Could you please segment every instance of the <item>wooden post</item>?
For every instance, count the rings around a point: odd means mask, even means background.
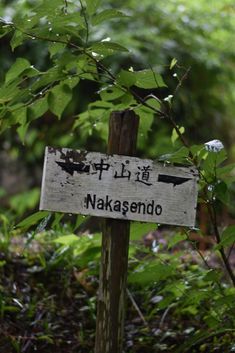
[[[122,353],[122,346],[124,326],[126,284],[128,261],[129,236],[130,230],[130,222],[125,220],[105,219],[102,240],[102,250],[100,270],[99,289],[97,307],[96,334],[95,353]],[[109,125],[108,154],[120,154],[132,156],[136,153],[136,148],[139,119],[133,111],[124,111],[122,112],[115,112],[111,114]]]

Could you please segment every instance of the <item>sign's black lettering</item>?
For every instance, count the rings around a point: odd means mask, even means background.
[[[97,201],[97,209],[102,210],[104,210],[105,206],[105,201],[103,199],[99,198]]]
[[[154,211],[154,201],[153,199],[151,203],[147,205],[147,214],[152,215],[153,215]]]
[[[129,209],[129,202],[127,201],[123,201],[122,214],[125,216]]]
[[[116,212],[121,212],[121,201],[117,200],[114,202],[114,205],[113,210]]]
[[[162,209],[161,205],[156,205],[155,210],[156,215],[161,215],[162,213]]]
[[[85,165],[84,163],[80,162],[81,163],[66,162],[62,162],[56,161],[57,165],[59,165],[62,169],[63,170],[73,176],[74,172],[81,173],[89,173],[90,171],[90,165]]]
[[[123,163],[121,163],[122,167],[121,169],[121,173],[119,175],[116,170],[114,176],[115,179],[120,178],[127,178],[125,179],[130,180],[131,174],[131,172],[125,168],[125,164]]]
[[[133,213],[136,213],[137,211],[137,203],[136,202],[132,202],[130,207],[130,211]]]
[[[160,182],[170,184],[172,183],[175,188],[176,185],[180,185],[192,179],[190,178],[181,177],[173,176],[169,175],[159,174],[158,178],[158,182]]]
[[[104,163],[104,161],[101,157],[100,163],[94,163],[94,167],[96,171],[99,171],[99,180],[103,179],[102,178],[102,175],[103,171],[108,171],[110,167],[110,164],[106,163]]]
[[[107,212],[108,211],[112,212],[112,208],[111,203],[112,205],[112,199],[110,199],[110,201],[108,196],[106,196],[105,208]]]
[[[138,166],[139,171],[136,173],[136,177],[137,176],[135,181],[142,183],[149,186],[153,184],[149,183],[150,173],[151,169],[152,170],[150,166],[148,165],[149,166],[144,166],[140,167]]]
[[[137,203],[138,213],[141,214],[145,214],[146,208],[146,207],[145,203],[141,202],[139,202]]]
[[[118,200],[112,200],[107,194],[104,198],[100,197],[99,198],[95,195],[87,194],[84,200],[84,204],[86,209],[90,209],[89,208],[111,212],[116,212],[121,213],[125,216],[128,213],[136,213],[144,215],[146,214],[150,215],[154,215],[154,213],[159,216],[162,212],[162,206],[158,204],[157,205],[153,199],[151,202],[130,202],[126,200],[122,201]]]
[[[94,208],[95,210],[96,202],[96,195],[93,195],[93,199],[92,196],[90,194],[86,194],[88,195],[85,198],[85,206],[87,209],[90,208],[90,204],[93,210]]]

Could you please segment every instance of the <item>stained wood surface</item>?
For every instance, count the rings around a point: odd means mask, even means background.
[[[197,183],[198,177],[196,171],[192,168],[178,167],[166,165],[149,160],[126,156],[110,155],[65,149],[57,149],[49,147],[46,150],[43,177],[40,209],[63,212],[84,214],[117,219],[134,220],[157,223],[190,226],[194,226],[195,220],[197,196]]]
[[[100,269],[99,289],[97,301],[96,339],[95,346],[95,353],[122,353],[123,342],[124,322],[126,302],[126,288],[130,227],[130,221],[126,220],[105,219],[103,224],[102,241],[102,249]],[[122,112],[115,112],[111,114],[109,122],[109,128],[108,153],[120,154],[135,155],[136,151],[136,144],[138,132],[139,118],[133,111],[124,111]]]

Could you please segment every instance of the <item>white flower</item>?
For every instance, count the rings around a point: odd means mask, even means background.
[[[224,149],[224,147],[223,143],[219,140],[212,140],[204,144],[206,150],[210,152],[214,152],[218,153],[219,152],[223,149]]]

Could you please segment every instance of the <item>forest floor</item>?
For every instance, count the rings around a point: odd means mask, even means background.
[[[97,244],[80,254],[80,259],[84,260],[83,266],[74,262],[69,247],[53,247],[53,243],[34,239],[29,242],[19,235],[12,238],[6,249],[0,253],[0,353],[29,353],[34,352],[47,353],[51,352],[64,353],[92,353],[94,349],[96,316],[96,298],[98,286],[98,260],[90,261],[93,256],[96,260]],[[198,302],[199,309],[191,303],[186,310],[182,310],[182,305],[178,298],[179,294],[175,288],[175,297],[165,305],[159,306],[165,297],[165,292],[156,288],[156,283],[147,286],[134,283],[130,281],[128,285],[124,341],[124,353],[153,353],[164,352],[168,353],[205,352],[235,352],[235,338],[234,327],[226,326],[215,331],[204,323],[205,318],[200,311],[200,306],[207,301]],[[200,273],[202,264],[191,250],[190,254],[182,256],[180,261],[185,267],[185,262],[195,267]],[[195,297],[198,288],[192,288]],[[179,301],[179,310],[177,310],[177,301]],[[206,336],[204,330],[209,330]],[[173,277],[168,280],[174,281]]]

